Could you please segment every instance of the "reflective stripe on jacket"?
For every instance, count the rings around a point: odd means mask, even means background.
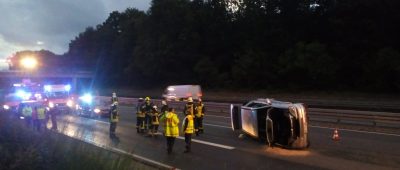
[[[188,114],[185,118],[183,125],[183,131],[187,134],[193,134],[194,132],[194,123],[193,116],[189,115]]]
[[[152,116],[152,124],[155,125],[159,125],[159,119],[158,115],[159,115],[156,111]]]
[[[168,112],[168,113],[163,115],[160,120],[165,123],[164,124],[165,136],[170,137],[178,137],[179,135],[179,130],[178,123],[179,125],[179,120],[176,114],[172,112]]]

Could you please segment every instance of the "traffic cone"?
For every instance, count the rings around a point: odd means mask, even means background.
[[[334,131],[332,138],[332,140],[337,141],[341,140],[340,139],[337,127]]]

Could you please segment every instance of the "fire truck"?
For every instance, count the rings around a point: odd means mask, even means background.
[[[71,113],[72,109],[74,106],[74,98],[71,94],[70,96],[71,85],[67,84],[57,84],[53,85],[45,85],[43,86],[44,90],[44,95],[45,99],[44,100],[48,103],[48,107],[51,109],[55,109],[62,113]]]
[[[37,102],[43,101],[42,91],[41,89],[41,85],[37,83],[25,82],[21,83],[16,83],[11,86],[13,87],[7,88],[6,93],[3,98],[2,101],[2,109],[7,112],[12,113],[16,113],[17,111],[18,106],[21,102],[28,101],[39,101]]]

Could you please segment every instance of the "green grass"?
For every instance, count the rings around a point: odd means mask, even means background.
[[[4,113],[0,113],[0,169],[22,169],[26,170],[33,169],[38,169],[42,170],[51,169],[91,169],[95,170],[124,169],[155,169],[136,161],[125,155],[120,155],[106,150],[60,134],[49,131],[41,132],[41,133],[25,127],[23,123],[7,117]]]

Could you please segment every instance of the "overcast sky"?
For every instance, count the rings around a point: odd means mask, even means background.
[[[95,26],[102,23],[108,17],[109,13],[116,10],[123,11],[129,7],[133,7],[145,11],[149,8],[151,0],[0,0],[0,60],[5,58],[20,50],[35,50],[46,49],[58,54],[62,54],[67,51],[69,42],[73,39],[88,26]]]

